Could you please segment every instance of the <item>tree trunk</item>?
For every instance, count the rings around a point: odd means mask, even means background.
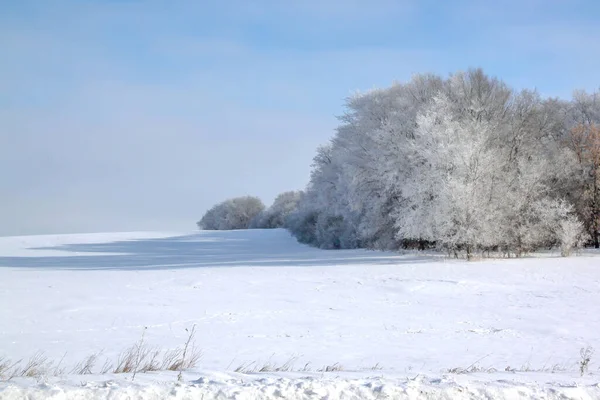
[[[592,218],[594,230],[593,234],[594,246],[596,249],[600,248],[599,232],[600,216],[600,189],[598,186],[598,179],[599,181],[598,173],[600,169],[600,166],[596,166],[595,165],[593,179],[594,177],[593,194]]]
[[[466,256],[468,261],[472,260],[472,250],[470,245],[467,245],[466,248]]]
[[[596,167],[594,176],[593,199],[593,210],[592,214],[594,230],[593,234],[594,246],[596,249],[600,248],[599,232],[600,218],[600,189],[598,186],[598,171],[600,168]]]

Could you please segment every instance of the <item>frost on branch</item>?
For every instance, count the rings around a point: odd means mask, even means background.
[[[600,101],[595,94],[577,93],[573,102],[542,98],[534,91],[514,91],[501,81],[486,75],[480,70],[455,73],[447,79],[432,75],[416,75],[411,81],[354,95],[347,100],[345,113],[340,118],[340,124],[329,144],[317,150],[309,183],[295,210],[288,215],[286,226],[300,241],[324,248],[348,248],[359,247],[387,249],[438,247],[470,258],[477,254],[499,254],[519,256],[538,249],[560,246],[564,255],[584,243],[587,236],[597,243],[600,223],[600,160],[600,131],[595,126],[600,123]]]
[[[245,229],[249,228],[251,222],[258,214],[264,210],[264,205],[260,199],[250,196],[230,199],[216,205],[206,212],[202,218],[197,224],[200,229],[211,230],[224,230]]]

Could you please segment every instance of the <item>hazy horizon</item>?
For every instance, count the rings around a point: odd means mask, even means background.
[[[596,90],[600,85],[600,57],[593,51],[599,42],[600,2],[582,1],[507,0],[485,5],[474,0],[440,3],[433,1],[308,1],[292,4],[264,0],[253,3],[208,1],[93,1],[59,0],[52,2],[25,0],[0,4],[0,41],[4,56],[0,68],[0,219],[0,236],[34,234],[158,230],[190,231],[210,206],[232,196],[257,195],[268,205],[280,192],[301,189],[308,183],[311,161],[318,145],[326,143],[334,132],[345,98],[354,92],[408,80],[413,73],[430,72],[444,75],[477,66],[516,89],[537,88],[541,95],[568,98],[574,89]]]

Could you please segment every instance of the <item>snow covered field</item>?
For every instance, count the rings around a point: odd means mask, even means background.
[[[467,262],[426,255],[406,255],[358,250],[324,251],[300,245],[284,230],[179,233],[131,233],[16,237],[0,238],[0,355],[12,360],[28,359],[38,351],[67,367],[64,377],[18,378],[0,382],[0,398],[89,398],[99,397],[168,398],[351,398],[600,398],[600,255],[594,251],[566,259],[550,254],[536,258]],[[196,325],[196,344],[203,352],[197,367],[183,375],[183,383],[177,383],[177,372],[152,372],[138,375],[133,383],[127,374],[97,374],[106,360],[116,361],[120,353],[140,340],[143,331],[145,343],[166,350],[183,345],[192,326]],[[91,354],[100,354],[93,375],[68,375],[71,367]],[[587,375],[579,376],[580,349],[588,346],[599,350],[592,358]],[[267,366],[265,373],[235,373],[239,366],[248,372]],[[287,364],[290,372],[271,371]]]

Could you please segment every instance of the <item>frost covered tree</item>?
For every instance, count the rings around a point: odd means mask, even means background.
[[[418,111],[443,85],[441,78],[431,75],[420,75],[407,84],[396,83],[389,89],[376,90],[352,96],[347,100],[347,111],[340,119],[341,123],[334,137],[328,145],[319,148],[313,162],[313,169],[310,182],[297,213],[293,217],[290,229],[301,241],[325,248],[342,248],[365,247],[384,249],[396,249],[402,244],[396,236],[392,212],[398,205],[404,177],[410,167],[403,155],[403,143],[412,137]]]
[[[298,203],[302,195],[302,191],[288,191],[278,195],[271,206],[256,216],[252,221],[249,228],[269,229],[272,228],[280,228],[284,227],[288,216],[297,209]]]
[[[324,248],[342,248],[363,247],[385,249],[434,246],[457,252],[462,251],[469,259],[477,252],[494,251],[517,255],[543,247],[562,245],[565,249],[579,244],[581,236],[577,231],[581,223],[591,231],[597,228],[593,196],[593,180],[588,176],[594,167],[594,147],[592,123],[600,114],[593,96],[580,94],[572,103],[554,99],[543,99],[534,91],[515,92],[500,80],[486,76],[480,68],[454,74],[446,79],[433,75],[416,75],[411,81],[350,96],[346,103],[346,110],[330,143],[317,150],[309,183],[294,212],[289,215],[287,227],[300,241]],[[587,126],[585,146],[568,145],[568,138],[582,140],[572,128],[578,123]]]
[[[413,166],[410,176],[405,182],[402,193],[407,203],[395,213],[397,233],[401,238],[424,239],[450,249],[464,249],[469,260],[476,249],[495,245],[494,228],[498,222],[496,203],[495,182],[498,177],[499,156],[491,144],[494,128],[493,123],[470,114],[464,120],[453,118],[452,108],[453,104],[447,96],[441,94],[433,100],[428,108],[418,118],[414,138],[409,144],[409,156]]]
[[[583,223],[574,215],[569,215],[567,218],[560,220],[558,231],[562,256],[567,257],[571,255],[573,249],[579,248],[583,246],[586,240],[586,236]]]
[[[202,218],[197,224],[199,229],[210,230],[225,230],[248,229],[252,220],[260,213],[264,210],[265,206],[259,198],[250,196],[244,196],[227,200],[214,206],[206,212]]]

